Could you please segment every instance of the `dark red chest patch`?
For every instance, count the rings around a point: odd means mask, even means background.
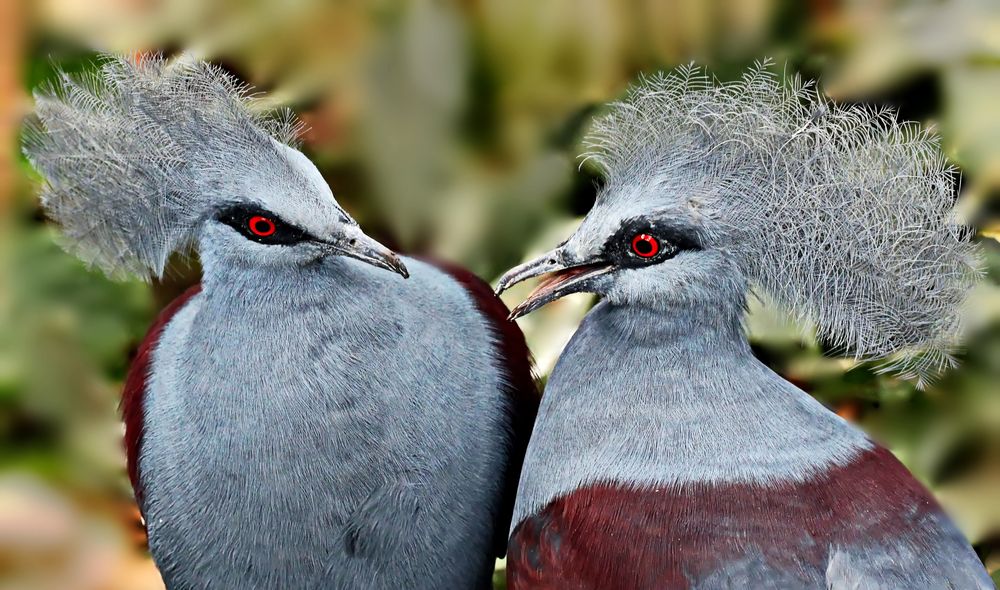
[[[809,482],[765,485],[688,485],[677,488],[629,489],[615,485],[598,485],[582,488],[549,504],[543,511],[517,525],[508,548],[508,586],[511,590],[687,588],[737,561],[752,558],[760,560],[766,568],[808,576],[825,570],[831,545],[852,545],[909,533],[926,513],[940,510],[931,496],[887,450],[878,448]]]
[[[141,510],[142,502],[142,493],[139,476],[139,457],[143,435],[144,409],[144,397],[152,360],[152,355],[166,326],[178,311],[193,297],[201,291],[201,284],[196,284],[188,289],[163,309],[153,323],[139,347],[127,374],[123,390],[120,409],[125,426],[124,444],[126,453],[128,475]]]

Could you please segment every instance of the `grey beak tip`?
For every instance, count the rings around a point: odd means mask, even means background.
[[[398,255],[394,253],[388,253],[383,255],[382,255],[385,265],[388,269],[392,271],[406,279],[410,278],[410,273],[405,265]]]
[[[521,304],[512,309],[509,314],[507,318],[508,321],[512,322],[524,315],[525,309],[525,305]]]

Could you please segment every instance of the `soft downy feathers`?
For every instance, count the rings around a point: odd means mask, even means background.
[[[37,120],[28,124],[24,144],[25,154],[46,179],[41,201],[50,218],[61,225],[65,246],[84,260],[115,276],[131,273],[142,277],[161,276],[170,253],[188,247],[194,229],[209,211],[209,205],[228,194],[234,180],[255,172],[289,166],[280,149],[294,140],[300,127],[289,112],[255,114],[248,88],[215,66],[184,57],[170,63],[160,56],[144,55],[136,57],[104,56],[99,71],[79,78],[62,73],[57,82],[35,93]]]
[[[937,137],[913,123],[899,123],[893,110],[831,104],[815,87],[796,78],[784,81],[769,71],[770,61],[758,63],[736,82],[722,84],[695,66],[682,67],[669,74],[644,79],[595,123],[586,143],[586,159],[598,164],[608,183],[598,200],[644,199],[643,207],[674,213],[698,232],[708,246],[730,251],[757,292],[789,309],[801,323],[816,326],[821,339],[859,359],[889,360],[882,367],[923,383],[951,362],[964,301],[978,277],[978,256],[968,230],[956,223],[952,212],[957,175],[941,154]],[[626,190],[633,185],[653,190]]]

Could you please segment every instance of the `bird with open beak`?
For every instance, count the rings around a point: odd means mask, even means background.
[[[510,315],[514,319],[569,293],[593,292],[603,299],[584,319],[550,375],[525,460],[508,549],[509,590],[567,589],[810,588],[994,588],[980,560],[928,491],[885,449],[754,358],[742,326],[747,298],[753,291],[786,308],[832,346],[864,359],[887,359],[890,367],[921,382],[948,364],[963,302],[978,277],[975,248],[951,214],[955,180],[932,136],[886,111],[830,104],[808,84],[776,78],[763,63],[734,83],[721,84],[692,66],[645,80],[594,124],[587,155],[603,172],[605,183],[593,208],[567,242],[503,275],[497,291],[538,275],[548,276]]]
[[[171,63],[157,57],[131,59],[109,56],[92,79],[61,78],[54,87],[36,94],[38,120],[26,136],[25,153],[46,180],[41,202],[74,253],[112,274],[161,277],[170,254],[194,246],[203,268],[202,282],[166,308],[143,342],[129,372],[122,401],[129,472],[148,533],[150,551],[169,589],[364,588],[488,588],[497,556],[504,554],[517,474],[538,402],[523,337],[505,318],[508,312],[486,284],[464,270],[401,257],[365,234],[338,204],[319,171],[291,142],[297,128],[292,118],[256,114],[244,88],[220,69],[184,58]]]

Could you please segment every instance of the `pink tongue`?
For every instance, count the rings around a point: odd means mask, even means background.
[[[555,289],[561,284],[581,274],[591,271],[595,267],[589,266],[580,266],[562,270],[551,273],[529,294],[528,299],[533,298],[538,295],[550,292]]]

